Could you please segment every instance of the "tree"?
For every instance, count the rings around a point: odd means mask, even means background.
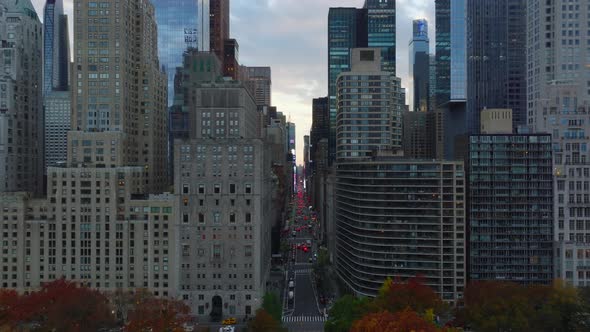
[[[111,312],[107,298],[95,290],[80,286],[73,282],[60,279],[43,285],[41,289],[28,295],[20,296],[10,292],[3,292],[0,298],[1,313],[3,326],[10,326],[14,328],[34,325],[39,326],[38,330],[47,331],[62,331],[66,332],[93,331],[114,326],[114,318]],[[15,296],[12,300],[7,299],[8,296]]]
[[[463,314],[466,325],[475,330],[481,332],[514,331],[533,331],[534,322],[536,318],[534,307],[528,297],[532,295],[526,288],[518,284],[506,282],[485,281],[483,282],[475,282],[467,286],[464,295],[465,308]],[[543,297],[544,288],[539,287],[533,297],[537,299]],[[542,302],[537,305],[541,306]]]
[[[433,289],[426,285],[421,277],[413,277],[404,282],[387,278],[380,290],[378,295],[375,299],[374,304],[378,310],[385,310],[394,313],[404,310],[408,308],[422,315],[423,315],[429,310],[433,310],[435,314],[441,315],[448,310],[448,306],[444,303]]]
[[[359,320],[355,321],[350,332],[367,332],[378,331],[401,332],[415,331],[416,332],[437,332],[442,331],[432,323],[427,321],[414,311],[408,308],[404,310],[393,314],[387,311],[382,311],[375,313],[371,313],[366,315]]]
[[[280,321],[275,320],[266,310],[261,308],[256,311],[256,316],[248,323],[248,327],[249,331],[256,332],[277,332],[286,331],[281,325]]]
[[[0,330],[2,327],[9,328],[14,327],[14,321],[15,323],[14,315],[14,311],[17,305],[20,300],[20,295],[16,291],[7,289],[0,289]]]
[[[367,298],[359,298],[349,295],[345,295],[335,302],[329,313],[329,318],[326,322],[324,328],[326,332],[335,332],[348,331],[351,327],[353,322],[359,319],[369,312],[371,300]]]
[[[183,324],[189,321],[190,308],[184,302],[172,299],[156,298],[146,291],[140,291],[135,296],[135,305],[128,315],[128,322],[125,328],[126,332],[141,332],[145,331],[160,332],[184,332]]]
[[[271,292],[267,292],[263,298],[263,302],[262,307],[266,312],[272,316],[275,321],[281,321],[282,315],[282,306],[278,297],[275,293]]]

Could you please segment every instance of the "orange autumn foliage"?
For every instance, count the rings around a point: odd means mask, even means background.
[[[393,314],[387,311],[382,311],[366,315],[361,319],[353,323],[351,330],[351,332],[435,332],[442,331],[434,325],[424,319],[414,311],[408,308]]]
[[[166,299],[155,298],[146,292],[139,292],[135,298],[135,308],[129,312],[128,322],[125,327],[125,331],[130,332],[140,332],[144,331],[161,332],[184,332],[183,324],[189,321],[190,308],[181,301]]]

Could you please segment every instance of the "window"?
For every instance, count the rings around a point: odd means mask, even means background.
[[[252,221],[251,218],[251,213],[246,213],[245,216],[245,221],[246,223],[250,223]]]
[[[245,187],[245,193],[247,194],[251,194],[252,190],[251,186],[250,184],[246,184]]]
[[[219,184],[215,184],[214,187],[214,192],[215,194],[219,194],[220,192],[220,186]]]
[[[203,213],[199,213],[199,223],[205,223],[204,213],[203,215]]]
[[[199,186],[198,193],[200,194],[204,194],[205,192],[205,186],[203,184],[199,184]]]
[[[189,192],[189,185],[187,184],[183,184],[183,194],[188,194]]]
[[[214,217],[214,222],[215,224],[219,224],[220,220],[220,212],[214,212],[213,219]]]
[[[231,194],[235,194],[236,190],[236,185],[234,184],[230,184],[230,192]]]
[[[231,223],[235,223],[236,219],[235,217],[235,213],[233,211],[231,214],[230,212],[229,218],[229,222]]]
[[[252,246],[250,245],[246,245],[244,248],[244,253],[245,257],[251,257],[252,255]]]
[[[213,248],[213,258],[216,259],[220,259],[221,257],[221,245],[214,245]]]
[[[186,214],[183,214],[183,223],[187,223],[189,222],[189,218],[188,214],[184,213]]]

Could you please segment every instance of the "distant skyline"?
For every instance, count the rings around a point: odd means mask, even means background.
[[[330,7],[362,7],[365,0],[230,0],[231,22],[230,37],[237,39],[240,46],[240,63],[249,66],[270,66],[272,70],[272,99],[274,105],[297,125],[297,164],[303,164],[303,136],[309,134],[312,121],[312,98],[327,96],[327,25],[328,11]],[[419,18],[428,19],[432,53],[435,42],[434,0],[397,0],[397,74],[402,80],[402,86],[406,88],[408,99],[411,95],[411,82],[408,75],[408,45],[412,35],[412,20]],[[41,19],[46,0],[31,0]],[[73,0],[64,0],[65,13],[71,17],[73,9]],[[72,41],[73,21],[70,17],[70,32]]]

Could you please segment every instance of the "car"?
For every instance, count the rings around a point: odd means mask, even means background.
[[[222,324],[225,325],[235,325],[237,322],[236,318],[232,317],[228,318],[224,320],[223,320]]]
[[[313,259],[311,256],[308,260],[309,263],[313,263]]]
[[[227,326],[223,327],[220,327],[219,332],[235,332],[235,330],[234,326]]]
[[[311,244],[311,240],[307,240],[306,242],[309,247]]]
[[[289,287],[289,289],[293,289],[294,287],[294,281],[292,280],[290,280],[288,285]]]
[[[297,232],[296,231],[292,231],[292,237],[296,237],[297,236]]]

